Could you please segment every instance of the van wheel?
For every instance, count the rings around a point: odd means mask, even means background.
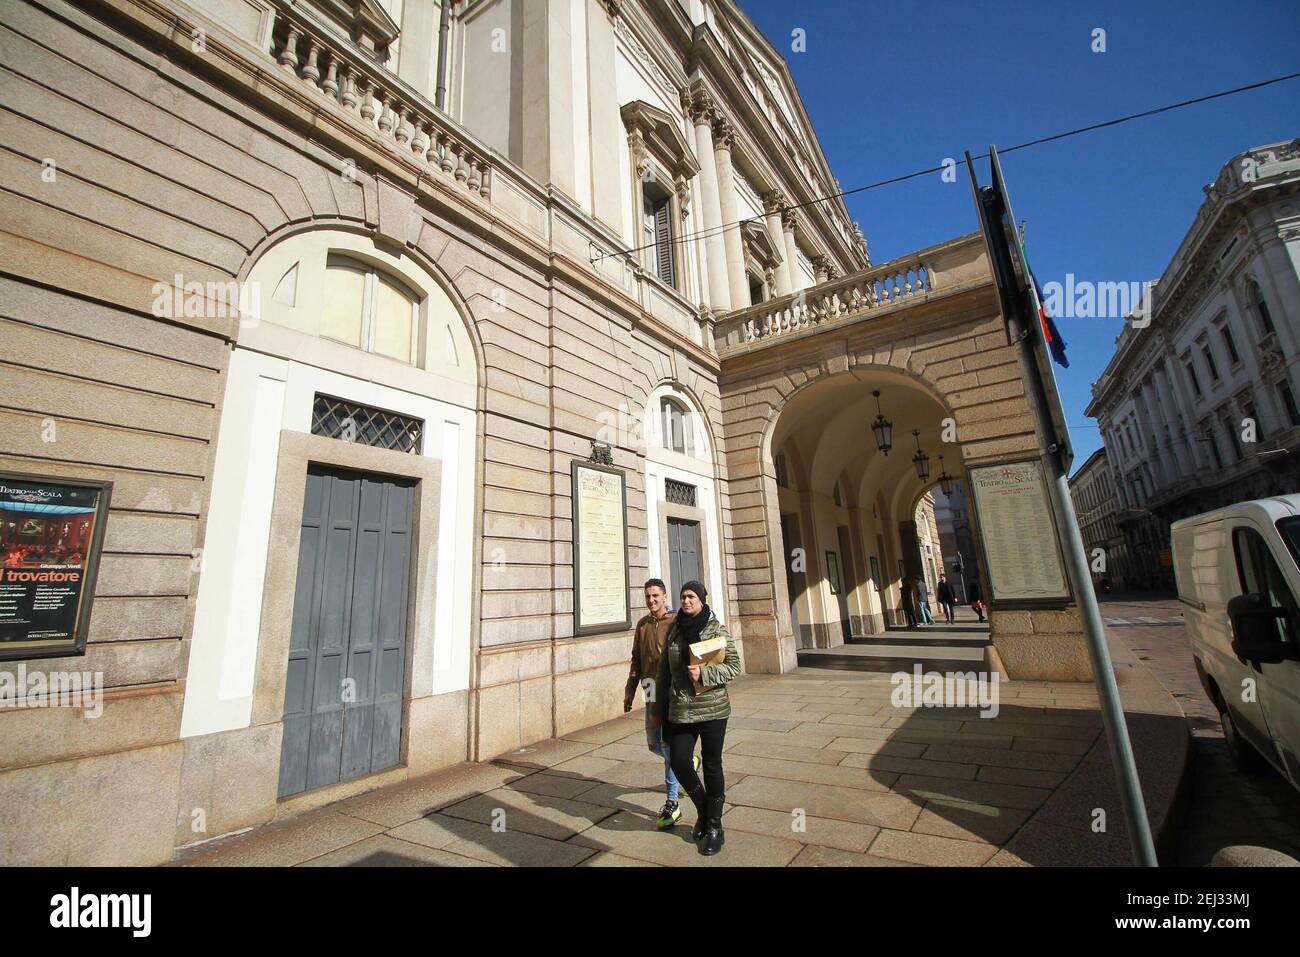
[[[1226,706],[1220,706],[1220,719],[1225,741],[1232,759],[1238,770],[1248,774],[1258,774],[1264,770],[1265,762],[1253,745],[1240,736],[1230,711]]]

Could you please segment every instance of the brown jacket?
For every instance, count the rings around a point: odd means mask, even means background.
[[[637,624],[634,638],[629,675],[625,689],[625,710],[629,710],[634,701],[637,687],[643,680],[656,678],[659,662],[669,629],[676,617],[676,611],[670,611],[663,618],[657,619],[648,612]]]

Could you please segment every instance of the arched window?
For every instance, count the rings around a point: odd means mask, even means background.
[[[1248,293],[1257,315],[1263,335],[1271,334],[1275,331],[1268,306],[1263,296],[1262,291],[1258,283],[1252,280],[1248,286]]]
[[[409,363],[414,361],[418,344],[419,320],[419,301],[417,296],[403,283],[364,262],[332,253],[327,260],[324,283],[324,298],[319,330],[322,336],[371,352]]]
[[[665,396],[661,401],[662,429],[662,442],[665,449],[688,455],[694,455],[694,446],[693,427],[691,414],[685,405],[674,399]]]

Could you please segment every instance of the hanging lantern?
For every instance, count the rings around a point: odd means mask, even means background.
[[[943,460],[944,456],[940,453],[939,458],[941,469],[941,474],[939,478],[939,482],[942,493],[946,496],[952,495],[952,484],[953,480],[952,476],[948,475],[943,465]]]
[[[919,442],[919,430],[913,430],[912,434],[916,440],[917,444],[917,453],[912,457],[912,461],[915,467],[919,478],[923,480],[927,479],[929,475],[929,457],[921,448]]]
[[[887,456],[892,446],[892,433],[893,423],[884,417],[881,411],[879,399],[880,391],[875,389],[872,394],[877,400],[878,414],[871,427],[874,434],[878,449]]]

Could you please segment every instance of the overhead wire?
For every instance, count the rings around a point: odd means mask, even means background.
[[[1300,71],[1205,95],[1044,136],[999,150],[1000,156],[1071,137],[1238,94],[1256,90],[1300,77]],[[906,181],[945,170],[950,164],[942,163],[936,166],[907,173],[807,200],[796,204],[785,205],[772,213],[779,214]],[[753,216],[716,227],[708,227],[673,238],[669,241],[674,245],[695,239],[708,238],[749,223],[762,221],[763,216]],[[623,248],[591,257],[593,262],[614,256],[637,252],[657,247],[659,243],[649,243],[638,246]],[[988,156],[987,151],[973,158],[981,160]]]

